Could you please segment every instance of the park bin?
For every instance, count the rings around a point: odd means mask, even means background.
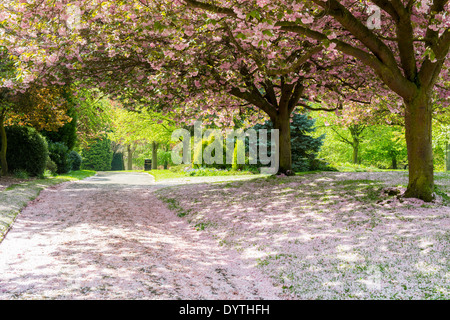
[[[150,171],[152,168],[152,160],[150,159],[145,159],[144,166],[144,170],[146,171]]]

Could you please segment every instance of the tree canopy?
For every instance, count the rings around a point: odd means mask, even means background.
[[[325,110],[340,110],[352,102],[359,103],[361,112],[369,105],[388,99],[389,109],[404,115],[409,163],[409,183],[407,195],[430,201],[433,197],[433,164],[431,134],[432,99],[440,100],[446,108],[449,102],[449,73],[450,21],[448,0],[410,0],[372,1],[340,0],[277,1],[271,0],[245,1],[209,1],[205,0],[149,1],[52,0],[26,1],[10,0],[0,6],[1,42],[16,59],[20,67],[20,76],[3,80],[2,87],[23,89],[39,77],[42,86],[59,85],[76,80],[86,87],[95,86],[117,97],[123,96],[157,105],[168,111],[180,106],[176,113],[180,118],[193,120],[200,115],[219,124],[232,124],[232,119],[247,111],[252,122],[264,115],[269,117],[280,132],[280,169],[287,170],[291,167],[289,117],[295,108],[312,108],[312,102],[320,103]]]

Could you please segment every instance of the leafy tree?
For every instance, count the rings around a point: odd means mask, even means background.
[[[32,126],[39,130],[46,128],[50,130],[54,130],[65,124],[70,118],[67,114],[67,105],[62,97],[64,92],[61,86],[44,87],[36,85],[35,83],[30,83],[24,88],[19,89],[14,87],[13,80],[25,82],[30,81],[28,76],[19,68],[15,60],[16,58],[7,51],[0,43],[0,135],[2,146],[0,150],[0,160],[2,171],[2,175],[6,175],[8,171],[7,151],[8,145],[5,126],[18,125],[23,126],[27,125]]]
[[[106,95],[95,89],[87,89],[81,88],[81,84],[76,83],[77,90],[72,98],[73,102],[76,106],[77,132],[77,139],[80,149],[88,146],[90,142],[105,135],[110,129],[112,121],[112,109],[114,108],[115,102]]]
[[[308,114],[302,114],[294,113],[292,120],[290,123],[291,138],[292,154],[292,168],[296,171],[307,171],[311,170],[314,161],[323,143],[325,136],[324,134],[316,137],[312,135],[316,129],[314,128],[315,120],[311,118]],[[269,130],[274,128],[273,124],[269,120],[265,124],[252,127],[256,130],[265,129]]]
[[[40,132],[49,140],[53,142],[59,142],[63,143],[67,146],[70,151],[75,147],[77,140],[77,113],[75,107],[70,107],[66,114],[70,119],[62,127],[58,128],[54,131],[44,130]]]
[[[367,126],[363,124],[351,124],[345,128],[349,134],[342,133],[339,129],[334,126],[330,127],[336,136],[338,140],[351,146],[352,150],[352,163],[357,164],[361,162],[360,155],[360,149],[362,141],[364,137],[364,131],[366,130]]]
[[[382,126],[378,125],[379,126],[373,126],[366,128],[364,140],[365,147],[364,148],[364,156],[365,162],[375,165],[382,168],[387,168],[398,169],[400,164],[407,165],[407,152],[406,143],[404,137],[405,134],[404,127],[386,125]]]
[[[130,1],[126,2],[82,0],[70,4],[69,8],[78,5],[78,22],[59,23],[67,13],[66,1],[44,0],[39,2],[9,1],[3,7],[3,27],[8,35],[2,42],[12,51],[21,51],[21,61],[38,60],[33,67],[44,72],[50,84],[65,80],[68,70],[72,70],[71,76],[79,78],[83,76],[99,87],[112,93],[125,90],[150,101],[165,101],[167,105],[185,103],[187,110],[203,112],[218,122],[231,123],[230,118],[238,116],[243,107],[264,112],[280,130],[281,146],[280,154],[281,170],[289,170],[291,166],[289,116],[298,105],[310,106],[300,101],[303,97],[309,101],[327,100],[334,110],[340,108],[347,102],[355,100],[370,103],[367,93],[377,91],[381,97],[390,91],[394,96],[393,105],[401,109],[405,119],[409,164],[409,182],[406,196],[432,200],[434,187],[431,134],[431,100],[438,96],[448,97],[448,74],[450,40],[448,0],[412,1],[353,0],[263,1],[217,1],[195,0],[173,1]],[[375,4],[384,17],[381,24],[373,23],[373,18],[364,6]],[[38,44],[45,52],[37,56],[34,51]]]
[[[112,122],[111,129],[108,134],[109,138],[116,143],[127,147],[128,170],[132,170],[132,163],[133,155],[138,145],[151,145],[152,153],[152,163],[153,169],[157,169],[157,148],[158,144],[166,144],[170,142],[171,134],[174,129],[172,120],[168,117],[163,116],[143,107],[135,107],[135,111],[130,111],[119,107],[112,108],[111,116]]]
[[[363,76],[373,72],[381,82],[378,88],[384,85],[397,94],[403,103],[408,151],[409,173],[409,183],[405,196],[418,198],[428,201],[433,199],[434,182],[433,175],[432,128],[432,99],[437,95],[448,101],[448,87],[444,85],[448,80],[450,33],[448,12],[450,8],[447,0],[417,1],[371,1],[383,15],[384,21],[374,25],[370,25],[371,13],[363,12],[352,0],[339,0],[317,1],[307,1],[311,11],[303,13],[303,23],[284,21],[277,24],[284,29],[298,33],[319,41],[328,41],[333,47],[367,67],[367,72]],[[311,13],[316,10],[321,11],[321,15],[314,17]]]

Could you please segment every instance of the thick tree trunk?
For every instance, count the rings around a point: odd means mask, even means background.
[[[446,171],[450,171],[450,145],[447,141],[446,144]]]
[[[287,175],[291,175],[295,174],[292,170],[292,162],[291,143],[290,120],[290,115],[286,108],[281,108],[275,120],[273,118],[274,128],[279,130],[279,166],[278,173],[282,173]]]
[[[354,142],[352,146],[353,150],[352,159],[353,164],[358,164],[359,162],[359,144],[358,142]]]
[[[152,170],[157,170],[158,166],[157,155],[158,144],[156,142],[152,142]]]
[[[131,145],[127,145],[127,170],[132,170],[132,161],[133,151]]]
[[[406,106],[405,122],[406,128],[406,138],[408,154],[409,172],[409,182],[405,197],[410,198],[418,198],[428,202],[432,201],[434,197],[433,157],[432,146],[432,113],[431,102],[428,94],[421,89],[412,101],[405,102]]]
[[[396,156],[392,156],[392,169],[396,170],[397,168],[398,170],[397,158]]]
[[[7,146],[7,140],[6,133],[4,125],[4,119],[5,117],[3,112],[0,116],[0,128],[1,148],[0,152],[1,170],[1,174],[4,176],[8,174],[8,166],[6,158]]]

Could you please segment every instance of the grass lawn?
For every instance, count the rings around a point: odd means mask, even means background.
[[[325,172],[313,174],[301,174],[291,177],[268,177],[251,180],[211,184],[186,185],[158,190],[157,194],[174,213],[186,220],[199,232],[206,232],[221,245],[240,252],[243,260],[261,270],[288,294],[297,299],[450,299],[450,207],[444,196],[433,204],[414,199],[403,199],[388,195],[385,188],[396,188],[402,193],[407,183],[407,172],[392,172]],[[436,173],[436,185],[443,195],[450,193],[450,173]]]
[[[144,171],[151,175],[155,177],[155,181],[160,181],[170,179],[182,178],[186,177],[184,173],[185,172],[173,172],[169,170],[153,170],[149,171]]]
[[[43,179],[30,179],[20,183],[11,185],[0,192],[0,241],[2,241],[5,235],[11,226],[19,212],[31,201],[37,197],[42,190],[50,186],[56,185],[64,182],[80,180],[86,178],[95,174],[95,171],[85,170],[78,171],[73,171],[69,173]]]
[[[246,171],[234,171],[232,170],[228,171],[224,170],[204,169],[200,169],[196,170],[194,169],[187,173],[183,171],[179,171],[175,172],[170,170],[155,170],[145,171],[141,170],[121,171],[122,172],[145,172],[155,177],[156,182],[173,179],[191,177],[219,176],[233,176],[250,175],[253,173]]]

